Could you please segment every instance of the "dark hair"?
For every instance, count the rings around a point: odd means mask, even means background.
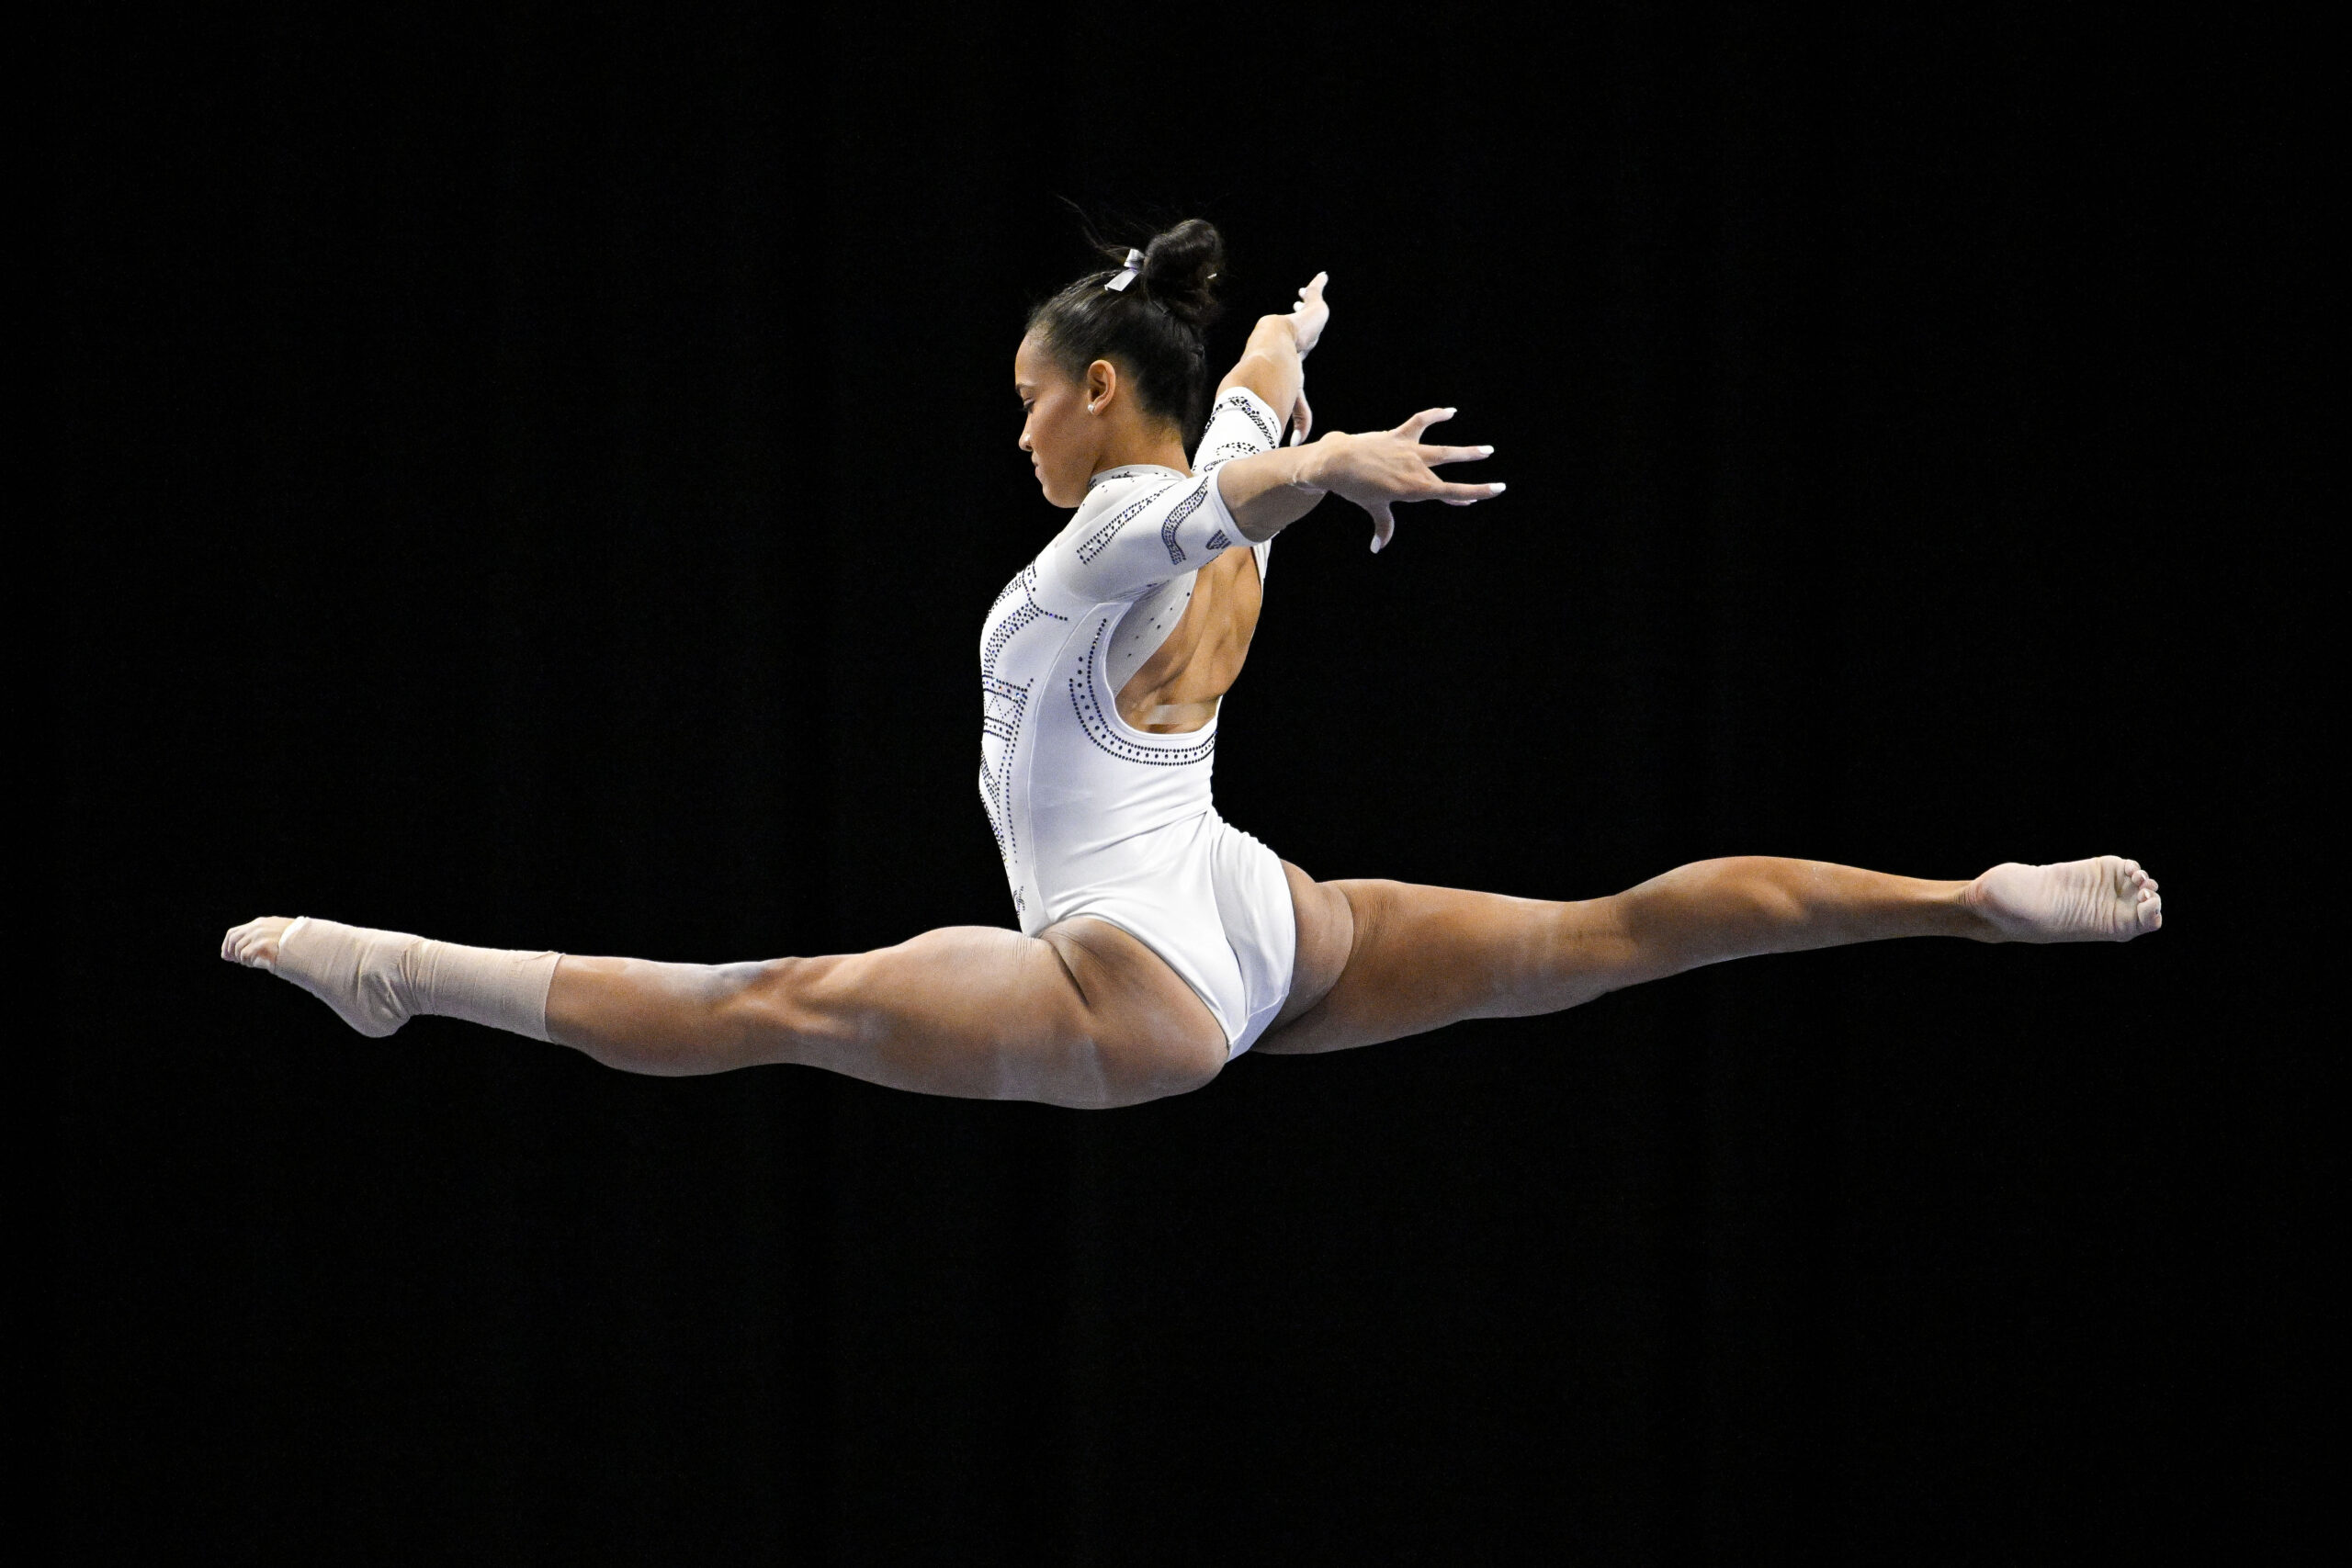
[[[1027,324],[1059,366],[1075,379],[1083,379],[1087,366],[1101,358],[1122,365],[1144,410],[1180,424],[1188,444],[1196,438],[1205,415],[1208,381],[1204,330],[1219,314],[1212,286],[1224,265],[1224,247],[1216,228],[1202,219],[1188,219],[1156,235],[1145,245],[1137,276],[1122,291],[1106,287],[1123,271],[1129,245],[1107,244],[1090,235],[1102,254],[1120,265],[1085,276],[1032,310]]]

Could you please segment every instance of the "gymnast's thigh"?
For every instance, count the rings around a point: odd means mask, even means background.
[[[1131,1104],[1194,1088],[1213,1078],[1227,1061],[1227,1039],[1211,1012],[1186,983],[1142,942],[1106,921],[1081,917],[1059,922],[1035,939],[991,927],[934,930],[893,947],[858,954],[777,961],[748,989],[736,1007],[766,1051],[759,1059],[817,1066],[891,1087],[972,1098],[1035,1100],[1067,1105]]]
[[[1574,1006],[1622,985],[1608,921],[1609,900],[1561,903],[1382,880],[1308,882],[1298,873],[1292,890],[1300,913],[1300,953],[1290,1004],[1255,1049],[1282,1055],[1328,1052],[1401,1038],[1472,1018],[1521,1016]]]

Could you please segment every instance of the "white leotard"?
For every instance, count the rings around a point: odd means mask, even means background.
[[[1282,420],[1256,395],[1238,388],[1219,397],[1189,476],[1152,465],[1121,468],[1097,475],[1071,521],[996,599],[981,637],[984,725],[979,784],[1025,934],[1083,914],[1105,919],[1146,942],[1204,998],[1238,1055],[1271,1023],[1288,992],[1295,932],[1286,882],[1274,854],[1217,817],[1210,791],[1217,720],[1187,734],[1158,735],[1134,729],[1116,712],[1116,691],[1180,620],[1199,568],[1246,542],[1217,489],[1216,469],[1234,457],[1274,449]],[[1271,543],[1254,546],[1257,570],[1264,574]]]

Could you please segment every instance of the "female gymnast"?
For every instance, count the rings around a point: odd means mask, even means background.
[[[2157,884],[2132,861],[2107,856],[2052,865],[1998,864],[1972,881],[1921,880],[1809,861],[1746,856],[1689,863],[1611,897],[1558,902],[1374,880],[1317,882],[1220,818],[1210,795],[1218,708],[1241,670],[1259,615],[1272,539],[1334,492],[1371,514],[1373,550],[1388,542],[1399,502],[1478,502],[1505,486],[1442,480],[1434,468],[1487,457],[1492,448],[1424,442],[1453,410],[1427,409],[1389,431],[1313,439],[1301,368],[1329,319],[1320,274],[1288,314],[1262,318],[1210,400],[1204,342],[1223,249],[1216,229],[1192,219],[1073,284],[1034,310],[1012,367],[1025,418],[1019,442],[1048,502],[1076,515],[997,596],[979,641],[984,709],[980,791],[1002,855],[1021,930],[951,927],[870,953],[707,965],[479,949],[313,919],[261,918],[227,932],[221,956],[296,982],[365,1035],[388,1035],[417,1013],[450,1015],[569,1046],[622,1070],[676,1076],[793,1062],[918,1092],[1102,1109],[1196,1089],[1241,1052],[1322,1053],[1397,1039],[1467,1019],[1550,1013],[1643,981],[1741,956],[1928,934],[1995,942],[2128,941],[2162,924]],[[1205,429],[1189,462],[1182,437]]]

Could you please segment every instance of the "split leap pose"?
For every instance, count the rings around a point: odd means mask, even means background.
[[[979,644],[984,708],[980,786],[1022,929],[939,929],[879,952],[710,966],[472,948],[318,919],[259,919],[228,932],[221,955],[300,984],[364,1034],[387,1035],[418,1012],[456,1016],[575,1048],[626,1071],[678,1075],[795,1062],[920,1092],[1102,1108],[1200,1088],[1241,1051],[1329,1052],[1399,1038],[1473,1018],[1547,1014],[1625,987],[1732,958],[1925,934],[1997,942],[2126,941],[2161,925],[2157,884],[2132,861],[2107,856],[2041,867],[2005,863],[1969,881],[1920,880],[1816,862],[1743,856],[1688,864],[1611,897],[1556,902],[1374,880],[1316,881],[1218,817],[1210,795],[1218,706],[1245,662],[1275,536],[1334,492],[1370,513],[1374,551],[1390,539],[1396,503],[1427,499],[1464,506],[1502,492],[1503,484],[1445,482],[1432,469],[1487,457],[1492,448],[1423,442],[1452,410],[1429,409],[1384,432],[1308,441],[1302,366],[1329,320],[1319,275],[1290,313],[1258,321],[1243,355],[1209,400],[1203,338],[1222,251],[1216,230],[1195,219],[1072,285],[1035,310],[1013,362],[1025,420],[1020,441],[1048,502],[1077,514],[995,600]],[[1182,436],[1205,415],[1205,434],[1188,462]]]

